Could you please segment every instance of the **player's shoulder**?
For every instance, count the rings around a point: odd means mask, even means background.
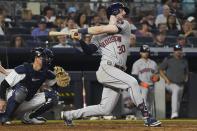
[[[117,24],[117,25],[125,27],[130,27],[130,25],[128,21],[126,20],[122,20],[122,21]]]
[[[135,61],[133,65],[137,65],[143,62],[142,59],[139,59]]]
[[[152,60],[154,59],[149,59],[150,62],[154,64],[157,64],[156,61]]]
[[[27,73],[27,68],[31,68],[31,65],[29,63],[25,63],[23,64],[18,66],[13,69],[19,74],[23,74]]]

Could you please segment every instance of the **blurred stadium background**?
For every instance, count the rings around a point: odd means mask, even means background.
[[[69,88],[65,88],[59,91],[61,99],[57,108],[46,114],[49,119],[59,119],[59,117],[55,114],[62,109],[75,108],[79,108],[83,107],[83,98],[82,93],[84,84],[86,91],[86,99],[87,105],[97,104],[100,100],[102,89],[101,85],[96,80],[95,72],[99,65],[100,57],[97,53],[92,56],[88,56],[83,53],[78,42],[72,40],[67,37],[50,37],[47,35],[49,31],[53,30],[62,31],[60,30],[68,31],[73,28],[89,27],[95,25],[106,24],[107,22],[105,9],[111,2],[115,2],[117,0],[5,0],[0,0],[0,62],[5,68],[10,69],[26,61],[29,61],[31,48],[38,46],[51,48],[54,52],[55,56],[53,64],[62,66],[71,74],[72,80]],[[130,9],[130,13],[127,19],[132,26],[131,31],[132,32],[131,39],[130,53],[128,57],[127,67],[128,65],[127,73],[130,73],[133,62],[139,58],[139,47],[143,44],[147,44],[151,46],[151,58],[159,63],[172,52],[172,47],[177,43],[182,44],[184,53],[189,63],[189,68],[190,72],[189,81],[186,83],[184,95],[182,99],[180,113],[182,118],[197,118],[197,105],[195,100],[197,99],[197,87],[196,89],[197,81],[197,32],[196,18],[197,12],[197,0],[122,0]],[[158,86],[156,99],[160,98],[157,102],[157,118],[170,118],[170,102],[169,94],[165,92],[162,82]],[[170,28],[167,23],[161,23],[157,25],[155,23],[157,16],[162,13],[162,8],[165,3],[170,6],[170,15],[173,15],[179,22],[180,28]],[[42,24],[43,26],[44,30],[42,33],[32,32]],[[148,30],[139,35],[139,31],[145,28],[144,25],[148,25]],[[87,35],[82,38],[89,43],[91,36]],[[160,40],[156,37],[159,35],[165,36]],[[184,39],[185,43],[179,43],[179,39]],[[192,34],[187,34],[192,31]],[[160,95],[164,96],[161,98]]]

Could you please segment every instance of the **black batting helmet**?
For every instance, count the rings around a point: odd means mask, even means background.
[[[146,52],[150,53],[150,47],[147,45],[142,45],[140,48],[140,52]]]
[[[114,3],[109,6],[108,7],[106,13],[107,11],[107,16],[109,20],[110,16],[111,15],[115,15],[115,16],[119,14],[120,12],[119,8],[120,9],[124,9],[126,13],[127,16],[129,13],[129,8],[125,7],[122,3],[118,2],[116,3]]]

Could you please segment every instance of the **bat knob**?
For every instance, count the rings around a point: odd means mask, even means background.
[[[76,31],[74,34],[74,36],[78,36],[79,35]]]

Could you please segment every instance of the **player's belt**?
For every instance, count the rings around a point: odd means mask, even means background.
[[[113,65],[111,61],[107,61],[107,64],[111,66],[113,66],[123,71],[125,71],[125,68],[116,64]]]
[[[114,67],[115,67],[123,71],[125,71],[125,68],[121,66],[115,64]]]

